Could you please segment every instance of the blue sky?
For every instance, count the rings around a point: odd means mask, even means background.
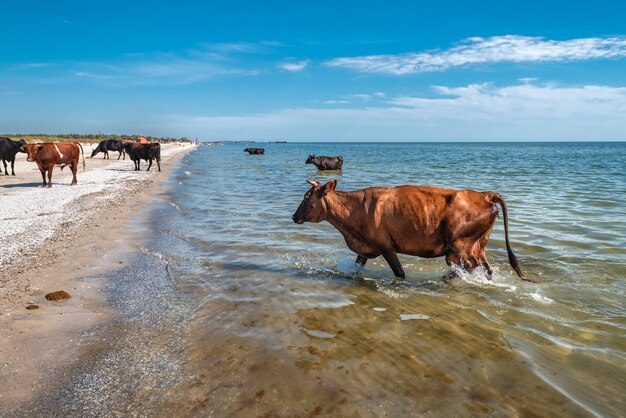
[[[28,1],[3,4],[0,43],[0,132],[93,133],[128,133],[208,139],[383,141],[617,140],[626,140],[626,2],[601,1],[587,2],[484,1],[480,2],[384,1],[266,1],[192,2],[132,1]]]

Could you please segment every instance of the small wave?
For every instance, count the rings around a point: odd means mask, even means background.
[[[535,292],[528,294],[529,297],[534,300],[538,302],[546,304],[550,304],[554,302],[554,300],[545,296],[541,295],[539,290],[536,290]]]
[[[453,264],[450,268],[450,272],[452,276],[457,278],[466,283],[482,287],[486,286],[491,287],[503,288],[506,291],[515,292],[519,288],[515,285],[499,280],[500,278],[499,270],[495,266],[493,273],[492,278],[490,279],[485,269],[481,267],[475,268],[471,273],[459,266]]]
[[[402,321],[409,320],[427,320],[431,318],[427,315],[423,314],[400,314],[400,318]]]

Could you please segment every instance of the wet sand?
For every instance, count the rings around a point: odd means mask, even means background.
[[[78,172],[79,186],[70,187],[71,173],[54,169],[52,189],[40,189],[41,176],[35,164],[26,162],[24,154],[19,154],[15,166],[16,176],[0,176],[0,205],[3,209],[0,227],[5,242],[0,267],[0,330],[0,412],[19,414],[21,404],[50,384],[50,376],[62,374],[63,369],[74,362],[83,345],[81,337],[86,330],[114,319],[117,314],[103,298],[106,272],[127,264],[133,250],[145,237],[131,233],[133,217],[165,189],[163,184],[181,157],[194,148],[189,146],[164,145],[162,151],[162,172],[156,172],[154,164],[150,172],[134,172],[131,161],[116,160],[118,153],[111,153],[111,160],[103,160],[101,153],[93,159],[86,159],[87,170]],[[57,290],[66,290],[72,297],[65,301],[46,301],[45,294]],[[31,304],[39,305],[39,309],[25,310]],[[91,146],[87,145],[84,150],[87,156],[91,154]],[[44,201],[38,200],[41,193],[47,193]]]

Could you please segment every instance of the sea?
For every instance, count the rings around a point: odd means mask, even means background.
[[[353,417],[553,416],[614,417],[626,415],[626,143],[558,143],[227,143],[222,146],[201,147],[185,156],[170,178],[170,190],[143,215],[151,238],[141,250],[165,265],[168,284],[161,287],[162,315],[176,311],[175,319],[161,326],[148,338],[158,354],[174,360],[147,373],[155,377],[175,361],[175,379],[168,385],[154,383],[149,391],[117,398],[117,405],[135,405],[141,414],[192,416],[330,416]],[[360,273],[340,233],[327,222],[296,225],[291,218],[309,187],[306,180],[338,181],[337,190],[350,191],[372,186],[425,185],[499,192],[507,203],[511,245],[526,276],[540,283],[521,282],[508,263],[502,220],[497,218],[486,253],[494,271],[491,281],[480,269],[471,273],[456,269],[454,278],[443,258],[426,259],[400,255],[407,279],[397,280],[383,258],[370,260]],[[309,154],[344,156],[343,171],[321,172],[305,162]],[[265,147],[265,155],[249,155],[242,150],[248,146]],[[126,381],[128,389],[137,385],[137,380]]]

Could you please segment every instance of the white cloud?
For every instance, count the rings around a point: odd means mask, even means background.
[[[290,72],[298,72],[302,71],[307,68],[311,61],[307,60],[300,60],[302,61],[293,62],[289,62],[280,64],[279,67],[284,70]]]
[[[542,37],[533,37],[514,35],[506,35],[487,38],[471,37],[450,49],[391,55],[376,55],[338,58],[325,62],[326,66],[347,68],[362,72],[400,75],[425,72],[443,71],[450,68],[483,63],[524,62],[572,61],[622,57],[626,57],[626,39],[620,37],[602,38],[581,38],[562,41],[546,39]]]
[[[212,137],[226,139],[286,137],[290,140],[438,140],[477,141],[492,140],[626,140],[626,87],[593,86],[571,87],[525,84],[500,87],[489,84],[474,84],[461,87],[435,87],[436,97],[400,97],[386,101],[389,106],[362,108],[291,108],[269,113],[212,117],[214,116],[171,115],[164,121],[168,132],[182,132],[188,136],[199,132]]]
[[[63,61],[52,63],[40,63],[18,64],[6,68],[19,77],[24,78],[24,70],[32,70],[50,66],[47,76],[30,80],[40,84],[55,83],[74,83],[77,79],[105,84],[117,87],[149,85],[183,85],[195,83],[222,76],[255,76],[263,71],[256,66],[263,66],[263,57],[271,48],[275,48],[278,44],[264,41],[257,43],[204,44],[199,48],[175,52],[130,53],[124,54],[118,59],[107,61]]]

